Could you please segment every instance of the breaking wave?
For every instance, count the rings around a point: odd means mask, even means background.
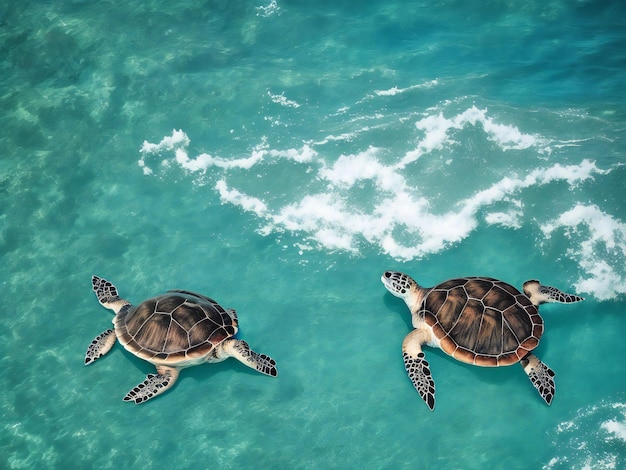
[[[439,110],[432,110],[410,122],[406,118],[401,126],[413,126],[414,145],[400,154],[388,147],[371,145],[353,152],[337,153],[333,144],[339,141],[351,141],[357,133],[374,133],[368,122],[339,136],[329,135],[320,140],[303,140],[298,148],[272,149],[266,136],[244,156],[190,155],[190,137],[182,130],[175,130],[157,143],[143,142],[139,164],[146,175],[164,174],[174,168],[182,169],[195,183],[212,188],[223,204],[229,204],[253,215],[258,221],[257,231],[262,235],[290,231],[306,246],[360,254],[363,244],[372,245],[396,260],[406,261],[437,253],[463,241],[481,225],[513,229],[530,228],[543,238],[562,232],[570,244],[565,254],[578,263],[583,274],[577,284],[578,291],[591,294],[602,300],[625,293],[626,225],[594,204],[588,204],[577,190],[583,185],[610,173],[611,169],[600,168],[594,160],[586,158],[572,161],[550,158],[554,150],[578,143],[556,141],[540,135],[521,131],[517,126],[500,122],[486,110],[472,106],[449,117]],[[538,190],[555,199],[572,201],[561,213],[536,212],[536,204],[529,201]],[[292,108],[300,106],[282,94],[269,94],[274,103]],[[403,90],[395,90],[380,95],[395,95]],[[469,156],[465,147],[476,148]]]

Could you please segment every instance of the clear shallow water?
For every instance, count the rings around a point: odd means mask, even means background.
[[[179,2],[167,8],[155,3],[65,2],[61,5],[24,2],[0,9],[2,130],[0,242],[4,309],[0,361],[2,368],[2,468],[120,467],[369,468],[622,468],[626,459],[625,343],[626,239],[624,113],[624,7],[608,2],[486,3],[479,9],[464,3],[346,2],[277,2]],[[430,413],[406,379],[399,348],[411,325],[405,306],[385,292],[378,278],[385,269],[405,270],[426,286],[457,275],[493,275],[518,286],[531,277],[586,296],[584,304],[542,306],[547,331],[536,353],[557,372],[557,395],[551,407],[544,405],[518,366],[491,370],[462,366],[438,351],[427,351],[437,386],[437,411]],[[82,367],[85,347],[112,319],[89,290],[92,273],[108,278],[134,303],[173,287],[200,291],[239,311],[242,339],[278,361],[279,378],[267,378],[233,361],[185,370],[174,390],[144,406],[129,405],[120,399],[153,368],[118,347],[90,368]]]

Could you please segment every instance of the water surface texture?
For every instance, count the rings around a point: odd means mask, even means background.
[[[617,469],[626,467],[626,203],[626,3],[614,1],[314,1],[22,1],[0,6],[0,239],[2,304],[0,354],[0,468],[262,468]],[[412,326],[404,302],[388,294],[379,280],[383,270],[406,271],[425,287],[466,274],[497,277],[519,287],[530,278],[586,297],[582,304],[541,306],[546,331],[536,352],[556,373],[557,395],[547,407],[518,365],[489,370],[461,364],[437,350],[425,350],[438,389],[435,412],[428,411],[406,376],[399,347]],[[100,306],[91,290],[92,273],[113,281],[122,296],[136,303],[169,289],[186,289],[207,295],[238,311],[241,338],[278,361],[278,378],[264,377],[234,360],[184,370],[173,390],[141,406],[122,402],[123,395],[155,369],[118,346],[93,365],[82,366],[89,341],[111,325],[112,313]]]

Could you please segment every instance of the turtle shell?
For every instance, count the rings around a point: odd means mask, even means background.
[[[491,278],[467,277],[447,281],[431,289],[424,298],[418,315],[432,328],[434,335],[439,339],[441,349],[460,361],[481,366],[489,366],[493,367],[513,364],[519,361],[538,345],[543,332],[543,320],[529,298],[507,283]]]
[[[170,291],[162,295],[146,300],[138,306],[119,313],[114,320],[117,337],[126,349],[145,360],[164,364],[173,364],[182,363],[203,357],[210,353],[217,345],[235,334],[238,330],[236,314],[233,310],[225,310],[215,301],[202,295],[186,291]]]

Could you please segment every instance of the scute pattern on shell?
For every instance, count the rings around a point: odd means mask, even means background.
[[[198,294],[184,291],[171,291],[165,294],[149,299],[132,309],[125,315],[117,317],[115,323],[116,332],[121,343],[128,349],[147,360],[158,359],[165,363],[175,364],[177,362],[202,357],[211,352],[215,346],[236,333],[238,329],[237,322],[228,312],[212,299]]]
[[[509,284],[491,278],[469,277],[446,281],[430,290],[422,303],[419,314],[432,329],[439,340],[443,350],[462,362],[484,366],[494,366],[507,365],[517,362],[538,345],[543,331],[543,321],[536,308],[527,297]]]

